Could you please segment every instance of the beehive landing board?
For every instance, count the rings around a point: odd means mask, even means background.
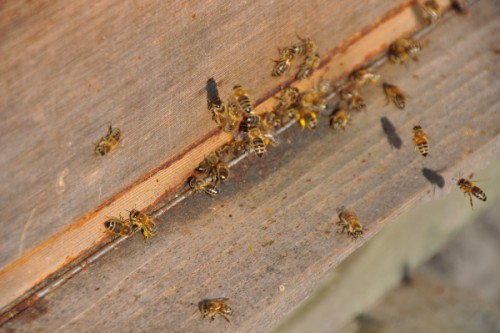
[[[233,84],[240,83],[249,89],[257,105],[256,112],[270,111],[274,102],[273,95],[281,85],[292,81],[293,74],[280,79],[270,77],[271,57],[277,53],[276,45],[291,45],[299,32],[314,38],[318,44],[323,66],[309,79],[295,85],[302,90],[308,89],[323,76],[335,81],[375,55],[393,40],[418,28],[421,24],[414,12],[415,1],[364,4],[340,1],[333,3],[273,3],[272,9],[263,3],[243,7],[237,6],[227,7],[215,3],[165,6],[143,2],[137,7],[109,2],[90,7],[45,3],[36,8],[7,2],[1,11],[5,44],[1,44],[7,56],[1,59],[6,88],[1,90],[6,101],[5,126],[2,130],[2,168],[8,170],[1,184],[3,221],[0,246],[0,310],[13,303],[27,291],[43,284],[109,240],[109,235],[103,232],[103,222],[111,216],[126,215],[131,208],[146,209],[181,186],[204,156],[229,140],[231,135],[216,129],[206,108],[205,85],[209,77],[217,81],[223,100],[227,97]],[[92,154],[93,143],[103,136],[110,122],[123,131],[123,145],[104,159]],[[185,13],[194,7],[196,12],[190,16]]]
[[[232,180],[222,187],[223,195],[217,199],[198,196],[177,206],[159,220],[159,234],[147,244],[137,236],[131,239],[4,326],[17,332],[50,331],[88,331],[263,332],[272,327],[310,293],[324,275],[364,241],[353,242],[336,233],[335,209],[342,204],[354,208],[369,230],[365,237],[369,238],[393,218],[417,204],[458,190],[452,179],[460,171],[465,174],[480,170],[500,155],[500,104],[498,100],[500,27],[497,19],[500,7],[496,1],[481,1],[472,7],[470,17],[455,16],[426,37],[427,43],[419,61],[403,66],[384,65],[379,71],[385,79],[398,85],[411,96],[406,112],[385,104],[380,87],[369,87],[362,91],[368,102],[368,112],[355,115],[353,125],[344,132],[334,132],[327,128],[325,117],[316,132],[293,130],[281,139],[281,145],[261,160],[254,158],[235,168]],[[230,324],[219,318],[212,323],[200,317],[196,305],[202,298],[229,297],[236,312]],[[414,152],[410,137],[411,129],[417,122],[427,130],[431,141],[431,154],[426,160]],[[401,149],[390,149],[379,121],[385,116],[393,123],[403,142]],[[423,176],[423,168],[436,171],[445,181],[444,187],[434,186]],[[463,210],[470,209],[467,197],[463,199]],[[485,181],[482,185],[486,192],[489,186],[498,186]],[[285,292],[278,291],[281,284],[286,286]]]
[[[1,144],[0,209],[3,213],[0,237],[0,269],[100,205],[150,171],[179,155],[192,144],[204,138],[217,128],[206,108],[206,83],[208,78],[215,78],[224,99],[229,96],[233,84],[240,83],[252,90],[252,95],[261,98],[280,84],[269,76],[278,47],[297,41],[296,33],[314,37],[323,54],[394,8],[408,1],[401,0],[383,3],[376,1],[355,5],[349,0],[331,2],[317,0],[304,2],[280,1],[271,5],[265,2],[229,4],[224,1],[159,2],[151,0],[126,3],[115,0],[100,1],[91,5],[86,1],[77,0],[70,2],[41,1],[36,4],[26,1],[3,1],[0,10],[0,107],[2,118],[0,126]],[[123,130],[122,146],[104,159],[93,154],[94,145],[106,132],[110,124]],[[189,166],[182,168],[186,174],[193,167]]]

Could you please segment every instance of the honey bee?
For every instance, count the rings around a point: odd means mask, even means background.
[[[297,56],[302,56],[310,54],[315,53],[317,48],[315,43],[309,38],[303,38],[298,35],[297,36],[297,37],[300,41],[301,42],[294,45],[289,49]]]
[[[292,105],[298,100],[300,93],[298,89],[294,87],[289,87],[282,89],[281,94],[276,103],[274,109],[279,111],[280,110],[286,109],[290,107]]]
[[[294,59],[295,55],[293,51],[289,48],[281,48],[283,49],[279,49],[280,59],[274,61],[276,64],[272,71],[271,75],[275,77],[281,76],[282,75],[290,68],[291,64]]]
[[[211,179],[208,181],[202,176],[193,176],[188,179],[188,183],[190,187],[193,191],[197,193],[204,192],[209,195],[213,197],[219,195],[219,190],[216,185],[215,180]]]
[[[208,317],[213,321],[216,315],[220,315],[229,323],[229,319],[225,316],[232,316],[233,312],[232,308],[227,304],[228,298],[217,298],[215,299],[206,299],[199,302],[198,307],[200,312],[203,316],[203,318]]]
[[[216,153],[222,161],[229,161],[241,155],[245,152],[246,146],[244,141],[242,138],[238,138],[224,145],[217,150]]]
[[[312,54],[308,54],[304,62],[300,67],[298,72],[296,76],[296,79],[301,80],[311,77],[315,69],[319,67],[321,58],[320,60],[319,54],[315,53],[310,53]]]
[[[148,241],[149,235],[153,236],[157,234],[157,229],[156,225],[150,216],[144,212],[133,209],[129,215],[130,221],[132,224],[134,230],[138,230],[140,229],[142,233],[145,240]]]
[[[220,160],[220,158],[216,152],[213,152],[206,156],[196,169],[196,171],[205,173],[211,177],[217,183],[226,181],[229,176],[229,169],[228,165]]]
[[[266,151],[266,140],[263,136],[259,128],[253,128],[248,132],[249,136],[249,140],[251,149],[253,150],[258,157],[262,157]]]
[[[253,113],[253,109],[252,104],[245,89],[244,89],[239,85],[235,85],[233,88],[233,95],[241,109],[242,110],[246,113]]]
[[[439,18],[441,14],[441,10],[439,4],[434,0],[427,0],[421,7],[422,15],[425,20],[430,24],[436,22]]]
[[[307,128],[312,130],[316,129],[317,125],[318,122],[316,113],[310,110],[306,109],[301,109],[300,115],[299,122],[301,129]]]
[[[264,118],[262,125],[265,130],[271,129],[275,129],[279,128],[283,125],[281,117],[275,112],[269,112]]]
[[[320,83],[308,91],[300,95],[300,103],[302,107],[312,109],[319,111],[326,109],[327,107],[324,97],[328,92],[330,88],[330,81],[326,80],[322,80]]]
[[[402,63],[406,61],[410,57],[414,59],[414,60],[418,60],[417,53],[421,51],[422,48],[420,42],[416,40],[402,38],[395,41],[389,46],[388,57],[391,62],[396,63]]]
[[[365,85],[365,84],[369,83],[374,85],[377,84],[380,78],[380,75],[373,72],[367,69],[360,69],[356,71],[355,71],[350,74],[348,78],[350,82],[359,86]]]
[[[110,124],[108,132],[100,141],[96,146],[95,148],[95,152],[97,155],[104,156],[106,155],[114,149],[117,145],[120,139],[121,133],[120,129],[116,128],[113,129],[111,125]]]
[[[242,119],[239,126],[239,130],[242,132],[247,132],[253,128],[257,128],[260,122],[260,116],[254,113],[250,113],[252,114],[245,114]]]
[[[339,96],[340,100],[345,101],[347,104],[349,109],[352,110],[354,109],[360,111],[366,110],[366,104],[364,100],[359,94],[356,90],[349,88],[344,88],[339,91]]]
[[[386,97],[386,104],[387,104],[392,101],[397,107],[401,109],[405,109],[407,96],[396,86],[388,83],[383,83],[383,87]]]
[[[418,149],[419,153],[423,156],[425,157],[428,155],[429,151],[429,145],[427,139],[426,134],[419,124],[413,127],[412,139],[413,139],[415,145],[415,149]]]
[[[234,130],[238,121],[238,117],[237,108],[235,104],[229,104],[226,108],[226,106],[221,100],[217,98],[216,100],[212,101],[208,101],[208,108],[212,113],[212,119],[220,126],[222,130],[226,132],[230,132]]]
[[[108,231],[114,234],[122,236],[128,236],[131,234],[132,230],[130,223],[130,220],[124,220],[120,217],[121,218],[111,218],[104,222],[104,225],[107,230]]]
[[[351,118],[349,112],[343,109],[335,109],[330,117],[330,125],[334,128],[340,128],[345,131],[346,126],[351,122]]]
[[[464,195],[469,195],[471,208],[472,207],[473,209],[473,203],[472,196],[474,196],[478,199],[484,201],[488,200],[487,199],[486,195],[483,190],[476,186],[474,182],[470,180],[468,180],[464,178],[460,178],[457,183],[458,187],[464,192]]]
[[[343,206],[339,208],[338,207],[337,211],[339,218],[337,225],[341,227],[340,233],[347,232],[348,236],[352,236],[352,239],[356,239],[362,236],[363,232],[363,228],[355,212]]]

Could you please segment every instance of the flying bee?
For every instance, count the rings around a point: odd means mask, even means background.
[[[245,89],[244,89],[239,85],[235,85],[233,88],[233,95],[236,100],[237,101],[240,108],[246,113],[253,113],[253,109],[252,104]]]
[[[129,218],[128,220],[124,220],[120,217],[121,218],[111,218],[104,222],[104,225],[107,230],[108,231],[114,234],[121,236],[128,236],[131,234],[132,230]]]
[[[232,308],[227,304],[228,298],[217,298],[215,299],[206,299],[199,302],[198,307],[200,312],[203,316],[203,318],[208,317],[213,321],[216,315],[220,315],[229,323],[229,319],[225,316],[232,316],[233,312]]]
[[[359,86],[365,85],[365,84],[369,83],[374,85],[377,84],[380,78],[380,75],[373,72],[367,69],[360,69],[358,70],[353,72],[349,75],[348,79],[350,82]]]
[[[344,131],[346,127],[351,121],[350,113],[347,111],[343,109],[337,109],[335,110],[334,110],[330,117],[330,125],[334,128],[340,128]]]
[[[108,132],[99,142],[96,146],[95,148],[95,152],[97,155],[104,156],[106,155],[114,149],[118,144],[120,139],[121,133],[120,129],[118,128],[114,128],[114,130],[110,124]]]
[[[294,59],[295,55],[293,51],[289,48],[281,48],[283,49],[279,49],[280,58],[279,59],[274,61],[276,64],[272,71],[271,75],[275,77],[277,77],[282,75],[290,68],[291,64]]]
[[[441,10],[439,4],[434,0],[428,0],[421,6],[421,10],[423,18],[430,24],[436,22],[439,18],[441,15]]]
[[[201,176],[194,177],[196,176],[193,176],[188,179],[188,183],[190,187],[193,191],[197,193],[204,192],[209,195],[213,197],[219,195],[219,189],[218,189],[216,184],[215,184],[214,180],[210,179],[209,181],[205,180],[203,176],[199,175]]]
[[[300,93],[298,89],[290,86],[281,90],[281,96],[278,98],[274,108],[277,111],[289,108],[292,105],[298,100]]]
[[[487,199],[486,195],[483,190],[476,186],[474,182],[470,180],[468,180],[464,178],[460,178],[457,183],[458,187],[464,192],[464,195],[469,195],[471,208],[472,207],[473,209],[473,203],[472,196],[474,196],[478,199],[484,201],[488,200]]]
[[[418,60],[417,53],[421,51],[422,48],[420,43],[418,40],[406,39],[402,38],[395,41],[389,46],[388,57],[391,62],[396,63],[402,63],[406,61],[410,57],[414,59],[414,60]]]
[[[317,50],[316,44],[309,38],[303,38],[298,35],[297,34],[297,38],[301,41],[300,42],[292,46],[290,49],[295,55],[300,56],[304,56],[309,54],[316,53],[316,48]]]
[[[152,219],[151,216],[144,212],[133,209],[129,215],[130,221],[134,230],[140,229],[142,233],[145,240],[147,241],[150,235],[153,236],[157,234],[157,228],[155,223]]]
[[[341,227],[340,233],[347,232],[348,236],[352,236],[352,239],[356,239],[362,236],[363,232],[363,228],[355,212],[343,206],[337,209],[339,220],[336,224]]]
[[[300,67],[298,72],[296,76],[296,79],[301,80],[311,77],[315,69],[319,67],[321,59],[320,60],[319,54],[315,53],[310,53],[312,54],[308,54],[304,62]]]
[[[239,131],[242,132],[247,132],[252,129],[257,128],[260,123],[260,116],[254,113],[250,113],[252,114],[245,114],[242,119],[239,125]]]
[[[384,92],[386,96],[386,104],[387,104],[392,101],[397,107],[401,109],[405,109],[407,96],[396,86],[385,82],[384,81],[383,86]]]
[[[426,134],[419,124],[413,127],[412,138],[414,142],[416,150],[417,148],[419,152],[422,156],[426,157],[428,155],[429,151],[429,145],[428,143]]]

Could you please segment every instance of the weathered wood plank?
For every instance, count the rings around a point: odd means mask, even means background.
[[[84,8],[45,4],[36,10],[7,3],[3,12],[9,17],[1,29],[10,38],[1,46],[10,52],[1,65],[7,95],[2,95],[9,112],[1,132],[4,138],[22,143],[17,155],[10,149],[1,167],[18,173],[2,182],[2,209],[6,214],[3,237],[10,240],[1,243],[3,268],[0,275],[6,282],[0,289],[2,307],[77,257],[82,256],[107,238],[102,232],[102,222],[109,216],[115,216],[133,207],[143,209],[178,187],[204,155],[229,139],[229,135],[216,131],[206,108],[204,87],[207,77],[216,77],[222,95],[226,97],[233,83],[240,82],[252,90],[256,99],[263,100],[284,81],[273,80],[269,75],[276,49],[268,44],[289,45],[295,38],[295,32],[314,37],[324,55],[325,66],[309,81],[299,84],[299,88],[307,88],[322,75],[337,78],[375,54],[392,39],[413,29],[418,23],[408,2],[385,4],[355,5],[340,1],[335,3],[281,3],[271,9],[260,3],[246,9],[236,6],[221,11],[216,3],[192,5],[203,14],[187,15],[189,8],[159,7],[142,2],[140,8],[113,4]],[[99,140],[110,121],[124,120],[114,124],[124,131],[123,145],[104,160],[92,155],[90,140]],[[21,127],[21,122],[30,140],[21,141],[7,129]],[[41,32],[46,22],[54,22],[54,28],[39,36],[30,30],[31,24]],[[30,63],[20,49],[28,42],[33,51]],[[170,11],[182,13],[166,23],[162,18]],[[269,110],[272,98],[257,107],[258,112]],[[21,113],[21,109],[33,104],[38,113]],[[25,24],[10,28],[18,20],[11,17],[23,17]],[[268,19],[283,17],[283,9],[290,7],[286,20]],[[185,121],[192,114],[197,114],[194,121]],[[18,102],[9,96],[19,96],[24,102]],[[30,168],[43,171],[42,176]],[[231,45],[221,51],[220,45]],[[29,87],[29,98],[23,97]],[[290,31],[290,26],[297,27],[297,31]],[[318,8],[321,14],[312,15]],[[16,146],[2,139],[10,147]],[[383,16],[391,8],[397,8]]]
[[[379,70],[386,80],[397,84],[411,96],[406,112],[385,104],[380,87],[369,87],[361,91],[368,101],[369,112],[355,115],[354,124],[345,133],[329,131],[325,117],[316,132],[289,131],[282,137],[281,147],[271,151],[263,161],[249,160],[235,168],[233,180],[222,188],[223,194],[218,200],[197,196],[175,207],[159,220],[160,234],[146,244],[138,237],[124,243],[97,263],[5,326],[21,331],[33,331],[39,328],[49,331],[104,331],[111,330],[192,332],[260,332],[268,330],[312,292],[321,278],[364,242],[353,242],[335,233],[335,209],[342,204],[354,208],[368,229],[367,240],[392,219],[421,202],[459,191],[451,179],[461,170],[464,174],[484,168],[500,156],[500,120],[498,94],[498,56],[494,50],[499,41],[497,37],[499,6],[491,1],[482,1],[473,7],[471,18],[454,17],[427,36],[429,42],[418,62],[402,66],[385,65]],[[230,325],[219,318],[213,323],[202,320],[196,308],[196,303],[206,297],[230,297],[236,312]],[[431,138],[431,155],[425,160],[414,152],[410,137],[411,127],[417,122],[426,128]],[[382,116],[389,117],[405,144],[398,150],[391,149],[379,124]],[[424,167],[436,171],[446,183],[433,194],[433,187],[421,173]],[[467,199],[459,195],[464,211],[470,210]],[[285,292],[278,291],[280,284],[285,286]]]

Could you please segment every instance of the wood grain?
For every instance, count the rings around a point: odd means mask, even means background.
[[[75,3],[70,7],[57,2],[40,2],[32,6],[11,2],[3,2],[0,30],[5,38],[0,46],[5,54],[0,65],[4,121],[0,126],[2,138],[2,169],[9,170],[0,181],[5,225],[1,237],[0,278],[5,281],[0,290],[2,307],[75,259],[87,254],[107,239],[102,227],[103,220],[135,207],[141,210],[177,189],[204,155],[228,140],[230,136],[217,131],[206,108],[204,85],[209,77],[217,79],[222,96],[227,96],[234,82],[249,88],[259,103],[258,112],[270,110],[270,98],[280,85],[291,80],[290,76],[278,81],[269,76],[277,45],[288,45],[296,40],[295,33],[314,37],[324,58],[323,67],[310,81],[299,83],[300,89],[309,87],[322,76],[338,78],[376,53],[393,38],[414,29],[418,23],[408,1],[386,3],[372,2],[354,5],[349,1],[296,3],[281,2],[269,7],[262,3],[243,8],[215,3],[192,3],[188,6],[157,4],[152,1],[129,4],[106,1],[91,6]],[[122,129],[124,139],[121,147],[105,158],[93,156],[93,144],[104,134],[109,123]]]
[[[426,38],[427,44],[418,61],[401,66],[384,65],[379,71],[387,81],[397,84],[411,96],[406,112],[386,104],[380,87],[368,87],[361,92],[368,102],[368,112],[355,115],[353,125],[344,132],[332,131],[326,126],[326,116],[316,132],[294,130],[285,133],[278,148],[272,151],[262,160],[250,159],[235,168],[233,180],[222,187],[223,195],[216,200],[203,196],[197,196],[180,204],[159,219],[160,233],[147,244],[138,237],[126,242],[5,326],[20,332],[40,329],[48,331],[90,331],[263,332],[271,328],[311,293],[322,277],[393,219],[421,202],[444,196],[453,190],[462,201],[461,209],[469,211],[468,200],[462,196],[452,180],[461,171],[464,175],[474,171],[480,178],[480,170],[500,157],[500,103],[498,99],[498,55],[494,51],[499,43],[497,19],[500,9],[494,1],[482,1],[471,8],[471,17],[455,17],[443,23]],[[363,241],[353,242],[335,232],[336,208],[341,205],[353,207],[368,229]],[[231,324],[218,319],[212,323],[201,319],[196,307],[198,300],[213,297],[229,297],[235,310]],[[430,155],[426,160],[413,151],[410,134],[414,123],[420,123],[432,138]],[[393,123],[403,142],[402,149],[391,149],[379,121],[385,116]],[[423,167],[434,171],[446,181],[442,188],[433,186],[423,175]],[[279,292],[279,285],[285,285],[285,292]],[[488,193],[489,183],[482,187]]]

